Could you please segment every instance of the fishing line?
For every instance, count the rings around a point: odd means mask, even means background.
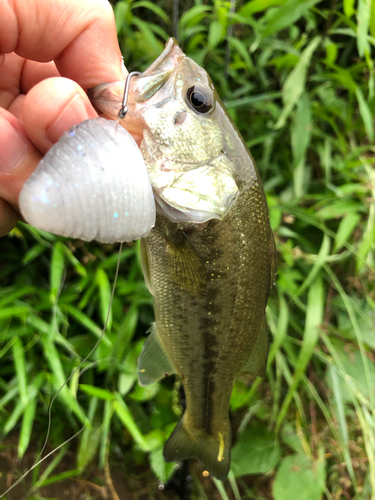
[[[111,309],[118,277],[123,243],[121,242],[119,250],[114,280],[106,319],[100,336],[94,346],[84,359],[80,363],[77,367],[66,380],[62,386],[58,390],[52,399],[49,406],[48,413],[48,423],[47,434],[41,451],[38,456],[37,460],[30,469],[23,474],[19,479],[4,492],[0,496],[2,498],[21,482],[29,473],[53,454],[78,436],[85,429],[86,425],[84,424],[80,430],[42,458],[38,460],[43,453],[47,444],[51,429],[52,417],[51,413],[53,404],[59,394],[77,372],[80,371],[83,365],[94,352],[100,343],[107,329]],[[79,376],[89,368],[85,367],[79,374]],[[87,417],[82,413],[85,421]],[[59,293],[61,292],[62,284],[60,287]]]

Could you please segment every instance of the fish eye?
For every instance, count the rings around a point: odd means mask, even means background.
[[[214,100],[212,94],[209,89],[201,85],[194,85],[187,89],[186,96],[187,102],[192,109],[200,114],[204,114],[210,112],[214,107]]]

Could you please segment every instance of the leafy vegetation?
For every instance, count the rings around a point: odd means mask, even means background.
[[[308,500],[375,499],[375,256],[374,83],[375,5],[369,0],[256,0],[233,2],[196,0],[180,8],[178,29],[181,48],[208,71],[256,160],[266,189],[279,257],[278,281],[267,311],[272,340],[266,379],[237,380],[230,405],[234,435],[233,466],[228,480],[223,483],[202,477],[200,468],[192,461],[191,498],[303,499]],[[61,497],[52,487],[68,488],[69,480],[86,487],[86,498],[98,498],[105,489],[114,498],[179,498],[172,490],[162,488],[175,469],[162,460],[162,445],[181,413],[178,381],[169,380],[146,387],[136,385],[136,361],[152,317],[152,300],[142,279],[137,243],[121,250],[120,272],[105,334],[95,352],[91,352],[106,322],[118,256],[116,247],[83,243],[53,236],[21,224],[1,242],[0,269],[0,426],[2,430],[2,460],[26,459],[9,478],[30,467],[41,449],[47,431],[49,406],[55,395],[47,452],[84,427],[79,436],[35,468],[19,491],[31,491],[28,498]],[[121,0],[114,5],[119,38],[128,69],[144,69],[158,56],[168,35],[175,30],[171,1]],[[76,369],[85,358],[80,378]],[[0,478],[2,490],[10,485]],[[68,384],[59,390],[68,376]]]

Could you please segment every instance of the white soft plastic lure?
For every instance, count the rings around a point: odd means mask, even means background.
[[[130,134],[115,121],[102,118],[94,118],[72,127],[47,153],[24,186],[19,199],[21,213],[26,221],[37,228],[57,234],[77,238],[88,241],[95,240],[108,243],[132,241],[146,236],[155,225],[155,204],[152,188],[146,166],[139,148]]]

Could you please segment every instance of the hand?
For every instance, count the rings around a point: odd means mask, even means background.
[[[120,50],[118,45],[113,11],[107,0],[13,0],[0,0],[0,237],[13,228],[20,216],[18,212],[18,198],[23,185],[48,149],[73,125],[97,115],[86,95],[85,90],[103,82],[117,81],[124,78]]]

